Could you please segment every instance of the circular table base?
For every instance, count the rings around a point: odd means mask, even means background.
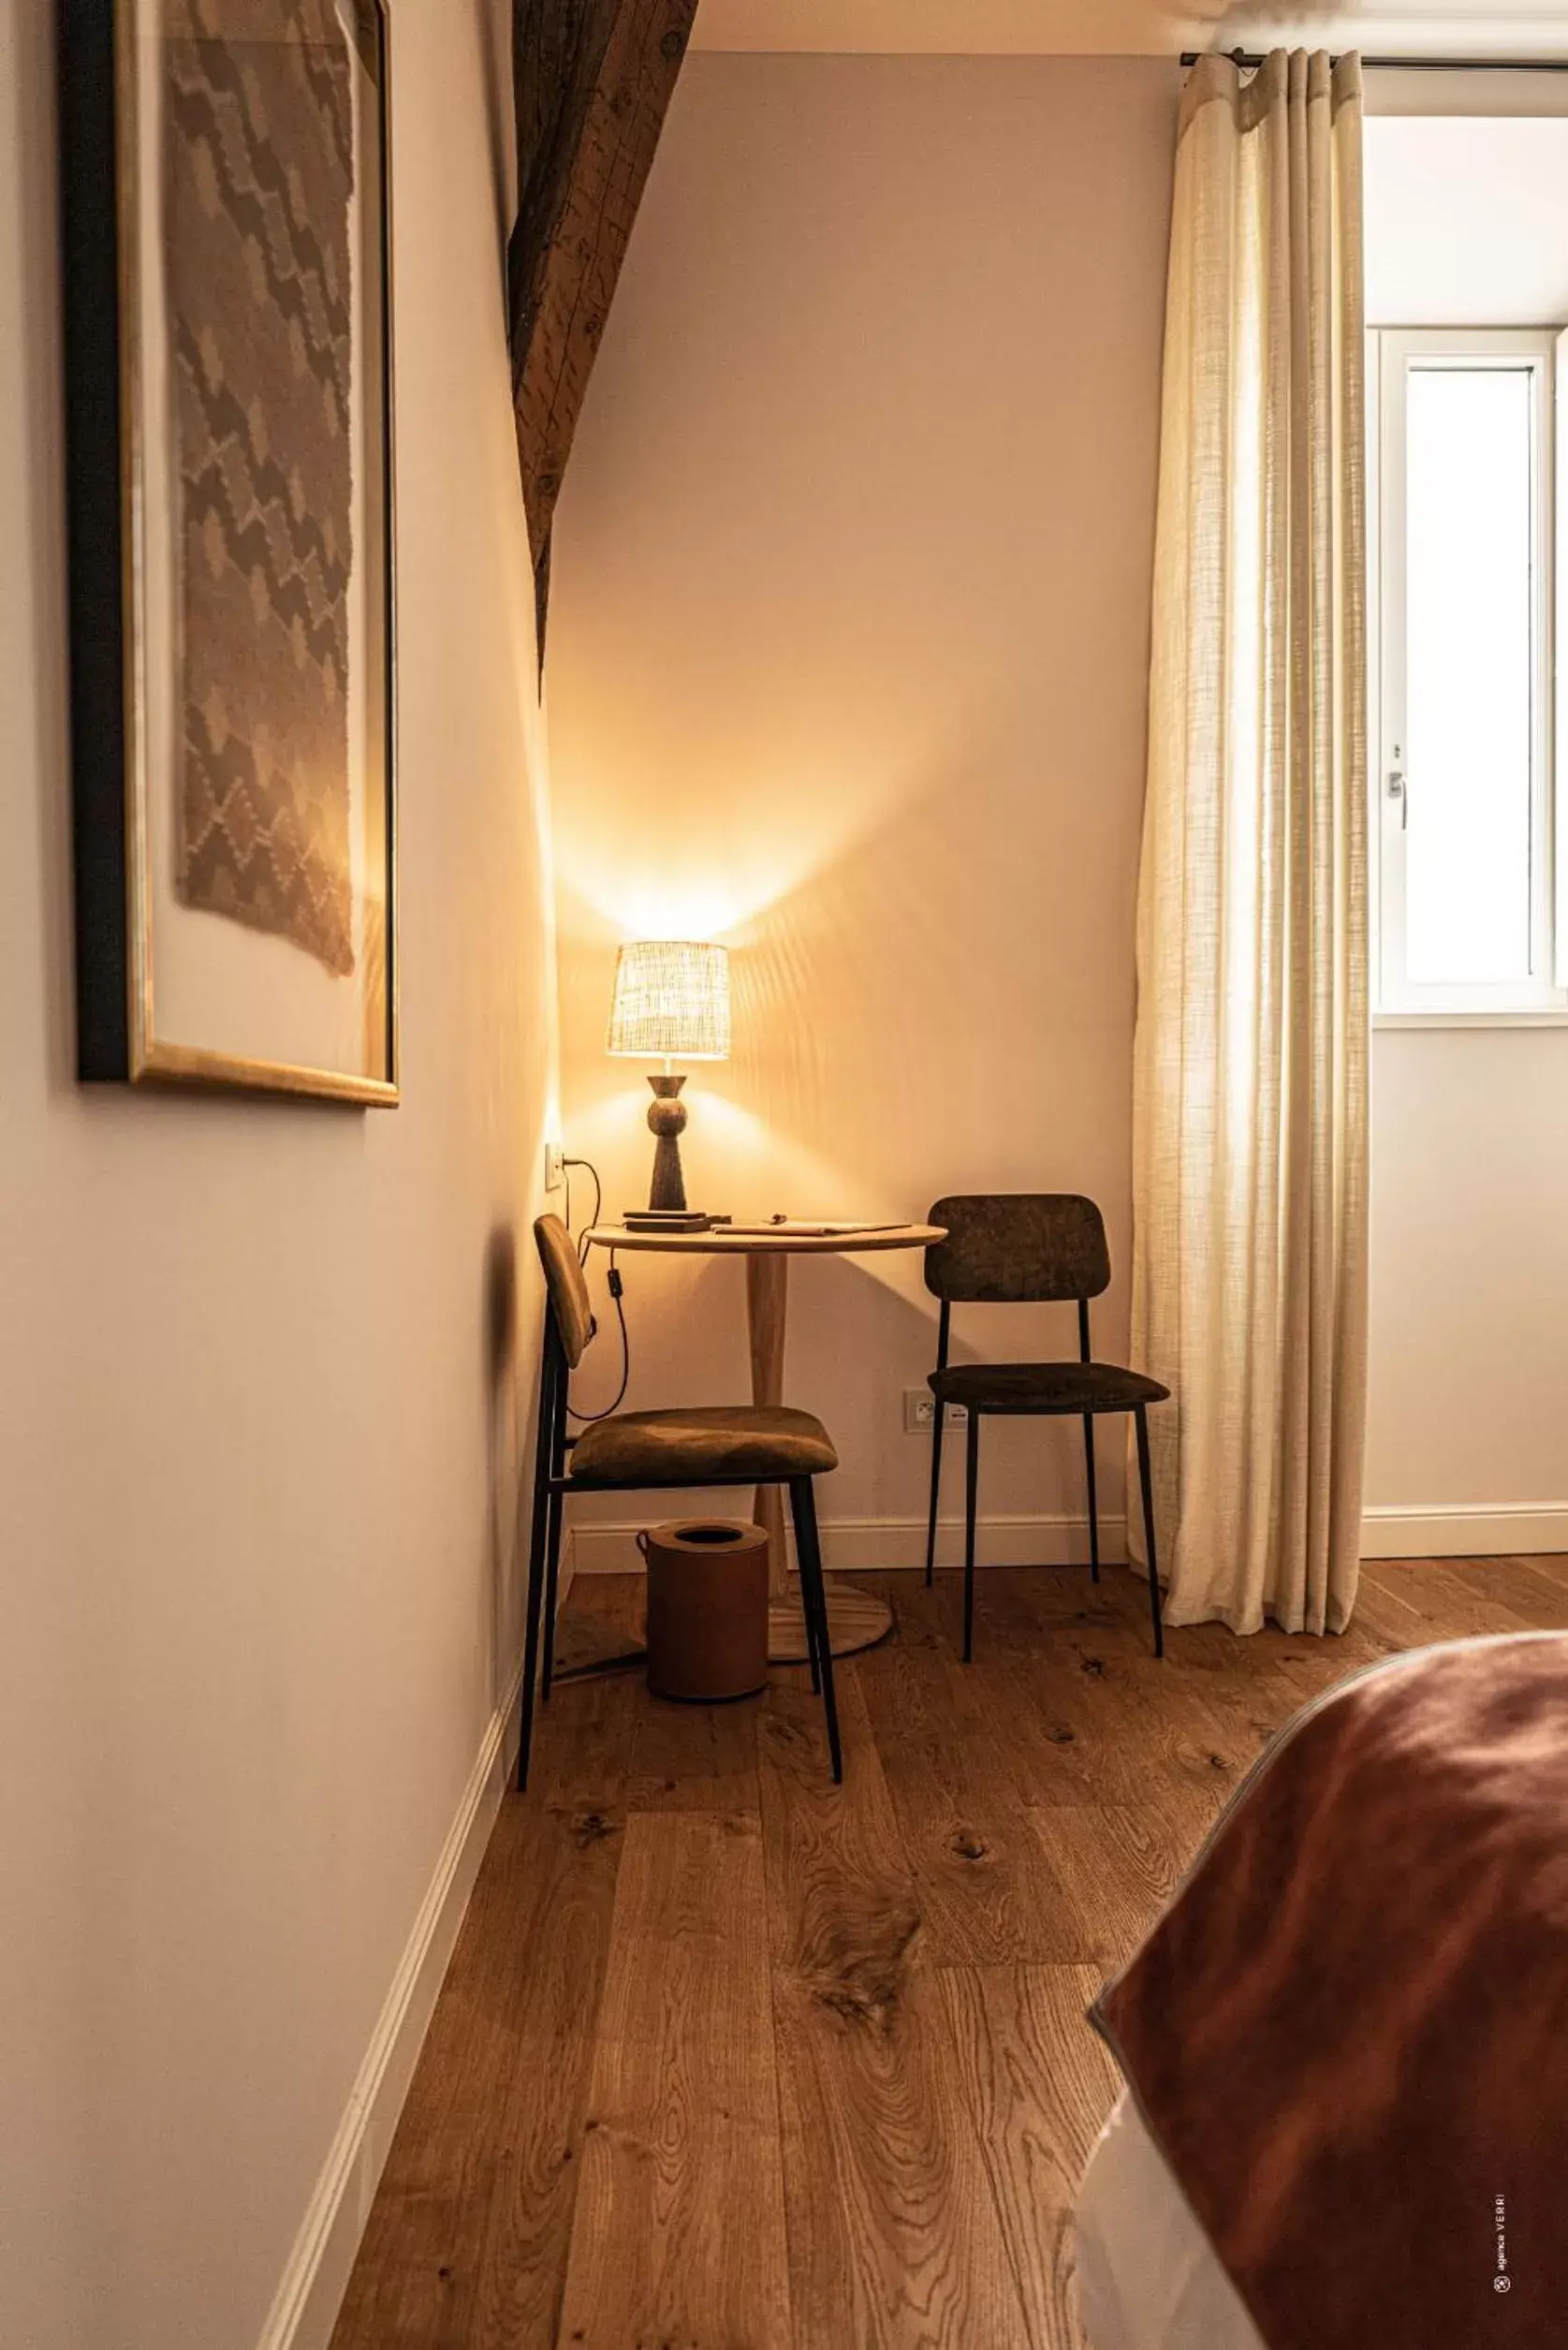
[[[894,1623],[893,1611],[887,1601],[838,1577],[825,1577],[831,1648],[835,1657],[851,1654],[874,1645],[887,1635]],[[805,1663],[809,1654],[802,1607],[795,1590],[769,1602],[769,1661],[774,1664]]]

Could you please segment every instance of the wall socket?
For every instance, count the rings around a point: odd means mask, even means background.
[[[545,1150],[545,1166],[544,1187],[547,1193],[561,1189],[564,1182],[564,1146],[558,1143],[546,1143]]]
[[[936,1401],[928,1388],[904,1390],[904,1432],[913,1434],[929,1434],[932,1429]],[[960,1404],[949,1403],[945,1406],[944,1425],[947,1431],[967,1427],[967,1409]]]

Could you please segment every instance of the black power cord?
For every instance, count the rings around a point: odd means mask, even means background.
[[[571,1168],[583,1168],[593,1179],[595,1194],[595,1203],[589,1228],[597,1224],[602,1209],[602,1185],[596,1168],[584,1159],[564,1157],[562,1162],[565,1191],[565,1220],[569,1233],[572,1225],[571,1190]],[[579,1262],[585,1263],[588,1252],[585,1236],[579,1245]]]
[[[567,1405],[569,1417],[586,1425],[604,1419],[616,1413],[623,1401],[629,1386],[630,1365],[629,1335],[623,1305],[623,1281],[611,1250],[608,1279],[608,1292],[615,1306],[621,1338],[622,1366],[620,1383],[613,1401],[600,1411],[587,1414]],[[563,1166],[565,1176],[567,1229],[571,1230],[571,1198],[570,1169],[580,1167],[591,1176],[594,1186],[595,1205],[588,1230],[597,1225],[602,1209],[603,1191],[600,1177],[593,1163],[584,1159],[564,1158]],[[585,1264],[589,1251],[585,1233],[579,1244],[579,1262]]]

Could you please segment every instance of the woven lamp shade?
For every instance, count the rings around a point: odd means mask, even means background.
[[[643,1058],[723,1061],[730,1055],[731,1033],[728,952],[724,947],[696,942],[637,942],[620,948],[607,1048],[609,1053]]]

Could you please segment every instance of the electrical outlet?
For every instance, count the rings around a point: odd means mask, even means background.
[[[933,1425],[935,1400],[929,1388],[916,1388],[904,1391],[904,1430],[910,1434],[929,1434]],[[967,1411],[963,1405],[949,1403],[945,1407],[944,1424],[947,1432],[967,1426]]]
[[[545,1147],[545,1189],[547,1193],[561,1189],[564,1182],[564,1147],[558,1143],[547,1143]]]

